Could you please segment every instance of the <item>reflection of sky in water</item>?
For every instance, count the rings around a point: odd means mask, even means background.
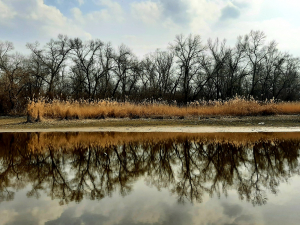
[[[16,193],[15,200],[11,202],[2,202],[0,205],[0,224],[14,225],[21,224],[45,224],[50,225],[59,224],[80,224],[127,225],[134,224],[138,225],[163,224],[181,225],[188,224],[285,224],[298,224],[300,217],[298,213],[300,208],[299,204],[300,200],[300,178],[296,177],[291,180],[290,184],[280,184],[280,193],[276,196],[269,193],[268,203],[266,205],[253,207],[250,203],[244,201],[240,201],[235,190],[229,190],[228,197],[222,196],[219,198],[215,196],[211,198],[207,195],[203,196],[203,203],[192,203],[179,204],[174,196],[164,189],[158,192],[156,188],[147,186],[141,178],[134,186],[134,191],[127,196],[123,197],[116,193],[111,197],[106,197],[99,201],[84,200],[78,204],[72,202],[67,205],[59,206],[58,200],[52,200],[43,193],[39,199],[25,197],[29,188],[24,189]]]
[[[287,136],[277,134],[277,146],[272,142],[270,134],[266,139],[262,140],[257,137],[249,137],[245,143],[241,134],[238,143],[244,143],[244,148],[232,146],[228,149],[228,143],[235,142],[234,138],[224,141],[224,136],[218,137],[218,141],[211,141],[210,137],[192,138],[189,145],[186,138],[175,138],[178,151],[174,151],[176,146],[165,140],[152,141],[143,136],[147,140],[143,143],[135,142],[131,139],[117,144],[111,140],[112,136],[119,139],[121,135],[116,134],[105,138],[113,142],[112,147],[103,147],[103,142],[93,146],[93,151],[88,144],[81,149],[81,153],[75,152],[53,156],[62,174],[66,172],[67,182],[70,188],[79,188],[75,185],[81,180],[80,173],[84,173],[88,153],[94,153],[95,146],[102,146],[97,149],[99,155],[92,155],[93,162],[106,160],[110,156],[113,171],[110,171],[112,178],[116,179],[111,193],[107,192],[101,200],[89,200],[85,194],[78,204],[71,200],[68,204],[60,205],[61,200],[57,194],[64,189],[57,186],[56,194],[51,200],[51,182],[43,182],[43,188],[33,193],[31,183],[37,184],[37,175],[32,173],[38,172],[37,165],[49,166],[50,150],[45,149],[41,152],[35,153],[19,150],[27,145],[17,142],[25,137],[15,136],[9,140],[6,150],[3,143],[0,147],[0,190],[9,190],[15,193],[12,201],[1,201],[0,206],[0,224],[14,225],[21,224],[70,224],[79,225],[83,224],[128,225],[132,224],[145,225],[218,224],[298,224],[300,217],[298,213],[300,206],[300,179],[298,173],[300,135],[295,133]],[[191,172],[192,179],[201,181],[195,184],[204,187],[190,191],[189,186],[179,185],[183,182],[187,168],[187,158],[190,153],[194,158],[199,143],[204,143],[201,155],[197,162],[201,168]],[[254,184],[256,180],[266,201],[264,205],[252,206],[251,201],[241,200],[240,189],[241,185],[246,185],[251,196],[255,195]],[[118,173],[120,168],[126,160],[131,160],[129,171],[123,168],[122,173],[123,185],[130,188],[121,195],[118,181]],[[192,191],[200,191],[201,203],[194,200],[192,204],[188,195],[183,203],[178,203],[180,193],[188,194]],[[53,142],[58,146],[78,146],[78,137],[67,136],[69,141]],[[93,184],[90,179],[86,179],[85,191],[90,194]],[[39,146],[46,146],[50,140],[41,136],[38,142]],[[241,177],[237,180],[237,174],[231,173],[231,168],[237,167]],[[218,190],[213,191],[209,189],[213,183],[217,179]],[[174,180],[168,178],[168,168],[172,170],[174,175]],[[5,171],[13,161],[16,166],[11,168],[9,175]],[[130,149],[137,144],[136,159]],[[158,160],[160,156],[168,156],[168,162],[164,163],[162,159]],[[97,176],[102,174],[101,170],[90,170]],[[43,160],[38,165],[35,157],[39,155]],[[32,134],[29,139],[25,136],[27,144],[34,140]],[[256,151],[249,143],[249,139],[254,140]],[[132,173],[137,164],[137,170],[142,171],[136,174]],[[173,140],[171,135],[165,139]],[[213,154],[207,154],[210,148]],[[18,170],[19,176],[13,176]],[[185,193],[179,190],[185,187]],[[84,167],[80,170],[73,170],[80,167]],[[11,151],[3,152],[11,147]],[[43,175],[49,170],[43,170]],[[275,194],[270,191],[277,190]],[[235,157],[232,162],[230,157]],[[125,155],[123,149],[127,149]],[[11,157],[12,152],[15,156]],[[209,167],[205,165],[214,165]]]

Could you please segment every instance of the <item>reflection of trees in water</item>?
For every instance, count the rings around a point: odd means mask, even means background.
[[[120,139],[122,134],[105,134],[106,139],[117,138],[116,142],[104,142],[98,139],[98,142],[86,141],[74,141],[79,134],[63,134],[69,141],[67,145],[61,141],[48,141],[54,137],[49,134],[45,136],[37,134],[22,134],[1,134],[0,151],[0,200],[13,200],[15,191],[23,188],[29,183],[33,188],[27,193],[28,197],[39,197],[41,191],[45,191],[53,199],[60,199],[62,204],[72,201],[80,202],[83,198],[96,199],[101,199],[106,196],[111,196],[113,192],[118,191],[124,196],[131,192],[133,184],[138,178],[143,176],[148,184],[159,188],[168,188],[182,202],[186,200],[201,202],[204,193],[220,196],[223,192],[226,196],[229,189],[236,189],[241,199],[245,199],[255,204],[265,204],[267,200],[266,190],[277,193],[280,182],[285,182],[293,175],[299,173],[298,158],[300,143],[300,136],[297,134],[292,137],[279,137],[273,138],[272,135],[254,138],[240,133],[238,138],[233,134],[231,138],[215,135],[196,135],[176,134],[163,138],[145,136],[141,139]],[[44,144],[39,151],[32,151],[32,139]],[[241,135],[245,135],[244,142]],[[99,137],[104,137],[102,133]]]

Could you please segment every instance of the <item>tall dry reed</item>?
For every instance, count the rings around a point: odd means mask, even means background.
[[[130,102],[120,102],[109,100],[102,100],[89,102],[84,100],[80,101],[75,101],[71,100],[67,101],[62,101],[58,100],[48,101],[44,99],[41,99],[29,102],[27,106],[27,114],[30,119],[36,121],[42,118],[63,119],[89,119],[112,118],[145,118],[161,116],[179,117],[198,116],[246,116],[284,114],[296,114],[300,113],[300,102],[288,102],[276,103],[273,101],[260,102],[253,99],[247,100],[243,98],[236,97],[227,101],[211,101],[207,102],[203,101],[197,101],[190,103],[184,107],[180,107],[175,104],[168,104],[164,102],[145,102],[137,104]]]

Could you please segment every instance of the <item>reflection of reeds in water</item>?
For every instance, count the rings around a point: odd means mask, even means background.
[[[114,145],[119,145],[131,143],[139,143],[141,144],[150,142],[153,143],[160,143],[168,141],[177,142],[181,142],[185,140],[196,142],[215,144],[221,143],[223,144],[227,143],[232,145],[241,146],[252,146],[258,142],[272,142],[288,140],[300,140],[300,133],[233,133],[204,133],[200,134],[186,133],[146,133],[123,133],[113,132],[93,133],[84,132],[80,133],[31,133],[26,141],[27,149],[33,151],[42,151],[50,145],[55,149],[59,149],[62,148],[70,150],[74,149],[74,146],[99,146],[104,147]]]
[[[106,196],[110,196],[117,190],[123,195],[129,194],[135,181],[143,177],[147,183],[160,189],[167,188],[181,201],[187,200],[201,202],[202,196],[206,193],[212,196],[226,194],[228,189],[236,189],[240,198],[259,205],[266,203],[266,189],[277,194],[279,183],[287,181],[290,177],[299,173],[298,161],[300,145],[300,133],[214,133],[206,134],[162,133],[11,133],[9,134],[0,134],[0,200],[13,200],[13,193],[10,188],[17,190],[29,184],[32,186],[32,190],[28,192],[28,196],[38,196],[39,191],[43,190],[54,199],[60,199],[62,204],[72,201],[80,202],[83,198],[96,199],[101,199]],[[67,167],[71,170],[74,177],[69,178]]]
[[[259,102],[253,99],[249,100],[237,97],[227,101],[211,101],[207,102],[203,101],[198,101],[191,103],[185,107],[179,107],[175,104],[167,104],[163,102],[142,102],[144,103],[119,102],[108,100],[102,100],[90,102],[86,101],[64,101],[54,100],[49,102],[42,99],[42,100],[31,101],[27,106],[27,111],[28,115],[31,120],[39,120],[42,118],[80,119],[101,118],[111,117],[109,118],[122,118],[126,117],[133,118],[145,118],[153,116],[169,116],[173,117],[182,116],[194,116],[205,115],[207,116],[218,115],[222,116],[227,115],[234,116],[257,115],[290,114],[300,113],[300,103],[296,102],[274,103],[273,101]]]

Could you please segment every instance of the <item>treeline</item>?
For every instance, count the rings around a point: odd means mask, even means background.
[[[190,35],[186,37],[178,35],[166,51],[158,50],[139,60],[127,46],[122,45],[116,49],[112,47],[110,43],[105,43],[100,40],[83,41],[78,38],[69,38],[60,34],[57,39],[51,39],[45,46],[41,47],[38,42],[26,45],[32,54],[26,56],[13,52],[14,48],[11,42],[0,42],[0,113],[21,112],[29,99],[44,97],[64,99],[86,99],[90,100],[108,98],[120,101],[130,100],[136,102],[146,100],[161,100],[183,104],[200,99],[209,100],[226,100],[238,95],[248,98],[253,97],[259,100],[271,99],[290,100],[298,100],[300,96],[298,91],[300,87],[299,72],[300,59],[279,50],[275,41],[267,42],[265,34],[261,31],[252,31],[248,34],[237,38],[236,44],[232,47],[227,45],[225,41],[213,40],[209,39],[206,43],[197,35]]]

